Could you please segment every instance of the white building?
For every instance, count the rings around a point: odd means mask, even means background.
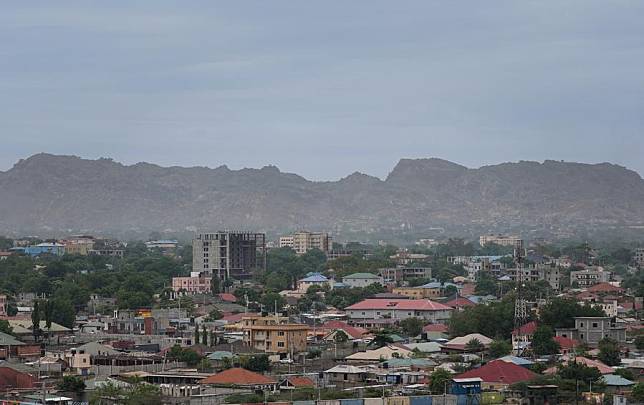
[[[366,287],[373,284],[379,284],[384,285],[383,277],[381,276],[370,273],[354,273],[343,277],[342,282],[349,287],[353,288],[356,287]]]
[[[450,317],[453,308],[431,300],[425,299],[367,299],[345,308],[345,310],[350,320],[355,324],[359,324],[361,320],[368,320],[388,318],[395,320],[400,320],[414,317],[421,318],[427,321],[435,323],[445,323]]]
[[[485,246],[488,244],[494,244],[502,246],[517,246],[521,242],[521,238],[518,236],[496,235],[481,235],[479,239],[480,246]]]
[[[298,254],[304,254],[313,249],[318,249],[326,254],[332,250],[332,238],[327,233],[319,232],[319,233],[304,231],[299,231],[294,234],[280,237],[279,242],[279,248],[287,247],[291,248]]]

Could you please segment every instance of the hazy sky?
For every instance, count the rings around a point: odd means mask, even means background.
[[[440,157],[473,167],[502,161],[558,159],[591,162],[612,161],[644,173],[644,1],[433,1],[188,1],[56,1],[3,3],[0,15],[0,170],[8,169],[19,159],[41,151],[94,158],[105,156],[129,164],[144,160],[165,165],[259,167],[270,163],[313,179],[335,179],[357,171],[384,177],[401,157]]]

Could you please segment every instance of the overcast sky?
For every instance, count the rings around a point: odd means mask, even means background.
[[[166,165],[260,167],[268,164],[315,179],[337,179],[357,170],[384,178],[400,157],[440,157],[472,167],[506,161],[557,159],[588,162],[614,162],[644,173],[644,1],[515,1],[464,2],[404,1],[175,1],[52,1],[3,3],[0,18],[0,170],[7,170],[19,159],[38,152],[73,154],[88,158],[109,157],[128,164],[145,161]]]

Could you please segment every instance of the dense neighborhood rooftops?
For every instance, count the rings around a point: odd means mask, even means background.
[[[437,311],[452,310],[452,308],[434,301],[424,299],[411,299],[407,300],[393,299],[367,299],[345,308],[348,310],[404,310],[431,311]]]

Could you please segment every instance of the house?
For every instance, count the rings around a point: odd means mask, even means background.
[[[417,351],[423,353],[436,353],[441,352],[442,345],[436,342],[422,342],[420,343],[412,343],[404,344],[404,346],[413,351]]]
[[[311,379],[307,377],[303,376],[289,376],[283,380],[280,384],[280,389],[290,390],[294,389],[307,388],[315,388],[315,382]]]
[[[24,250],[24,254],[34,257],[44,255],[48,255],[61,256],[65,254],[65,245],[56,243],[39,243],[41,244],[28,246]]]
[[[297,292],[302,293],[306,293],[309,288],[313,286],[317,286],[321,288],[326,288],[333,289],[333,280],[328,278],[320,273],[313,273],[304,278],[297,281]]]
[[[385,282],[392,282],[397,283],[417,279],[430,279],[432,274],[431,269],[432,268],[426,267],[402,266],[398,266],[393,268],[385,268],[379,269],[379,273],[383,278]]]
[[[535,364],[534,362],[525,358],[515,356],[511,355],[506,355],[506,356],[499,358],[499,360],[513,363],[520,366],[525,367],[529,367]]]
[[[507,388],[511,385],[520,382],[528,381],[534,379],[538,375],[522,366],[517,365],[512,362],[508,362],[501,360],[494,360],[477,369],[470,370],[457,376],[458,379],[469,378],[480,378],[482,381],[482,388],[492,390],[502,390]]]
[[[359,324],[361,320],[388,318],[395,320],[401,320],[414,317],[420,318],[435,323],[445,323],[450,317],[453,308],[447,306],[431,300],[423,299],[411,299],[407,300],[389,299],[367,299],[345,308],[345,310],[353,324]]]
[[[608,366],[602,362],[598,360],[594,360],[581,356],[577,356],[572,359],[568,359],[564,360],[564,364],[567,364],[571,362],[575,363],[579,363],[589,367],[597,368],[602,375],[609,374],[613,374],[616,370],[613,368]],[[544,371],[544,374],[554,374],[558,372],[558,367],[552,367]]]
[[[366,287],[373,284],[377,284],[384,285],[384,280],[382,276],[377,275],[370,273],[354,273],[344,277],[343,276],[342,283],[351,288],[361,287]]]
[[[211,280],[212,278],[204,273],[196,272],[191,272],[189,277],[172,277],[172,290],[177,293],[196,294],[206,294],[211,292]]]
[[[220,300],[225,302],[236,303],[237,301],[237,297],[234,295],[230,293],[219,293],[217,296],[219,299]]]
[[[473,333],[465,336],[455,338],[442,345],[443,351],[450,352],[463,352],[467,350],[467,345],[470,341],[474,340],[478,340],[485,348],[489,347],[493,340],[481,334],[477,333]]]
[[[519,343],[524,342],[532,342],[532,337],[538,326],[536,321],[531,321],[519,327],[514,329],[511,334],[512,347],[515,348],[519,347]],[[523,337],[523,340],[520,338]]]
[[[443,304],[458,310],[463,309],[469,307],[476,306],[477,304],[464,297],[457,296],[455,298],[445,302]]]
[[[349,325],[345,322],[341,321],[329,321],[322,325],[320,329],[329,331],[324,335],[323,340],[328,341],[335,341],[336,336],[339,331],[343,332],[349,340],[353,340],[362,339],[364,335],[368,333],[368,330],[363,328]]]
[[[349,362],[356,363],[366,363],[377,362],[394,358],[406,358],[412,355],[412,350],[404,346],[390,344],[374,350],[369,350],[362,352],[356,352],[344,358]]]
[[[566,355],[572,353],[574,353],[575,347],[579,346],[579,342],[569,338],[561,336],[554,336],[554,341],[558,343],[560,348],[560,354],[562,354]]]
[[[22,340],[33,340],[33,333],[32,329],[33,325],[31,319],[9,319],[8,321],[13,330],[13,334],[17,336]],[[59,324],[52,322],[50,328],[47,328],[46,321],[42,320],[40,322],[40,328],[43,332],[47,332],[51,336],[59,336],[71,334],[72,330]]]
[[[626,326],[617,325],[611,317],[575,317],[575,326],[572,328],[560,328],[556,329],[556,336],[570,338],[584,343],[588,345],[595,346],[605,337],[609,337],[616,340],[621,344],[625,343],[626,339]]]
[[[372,373],[372,369],[363,366],[359,366],[340,364],[323,372],[325,383],[325,385],[339,384],[344,385],[352,385],[361,383],[367,380],[368,375]]]
[[[33,375],[16,370],[10,367],[4,367],[0,367],[0,391],[5,392],[16,389],[32,389],[36,387],[37,379]]]
[[[609,293],[620,294],[624,292],[624,289],[613,285],[613,284],[606,282],[601,282],[591,286],[586,289],[587,292],[594,293]]]
[[[231,387],[243,389],[249,389],[255,391],[263,391],[265,390],[276,391],[278,384],[273,378],[257,373],[241,368],[231,368],[212,375],[198,382],[200,384],[215,387]]]
[[[630,391],[631,387],[636,383],[619,375],[613,374],[607,374],[603,376],[603,381],[605,385],[608,392],[613,393],[622,393],[625,391]]]

